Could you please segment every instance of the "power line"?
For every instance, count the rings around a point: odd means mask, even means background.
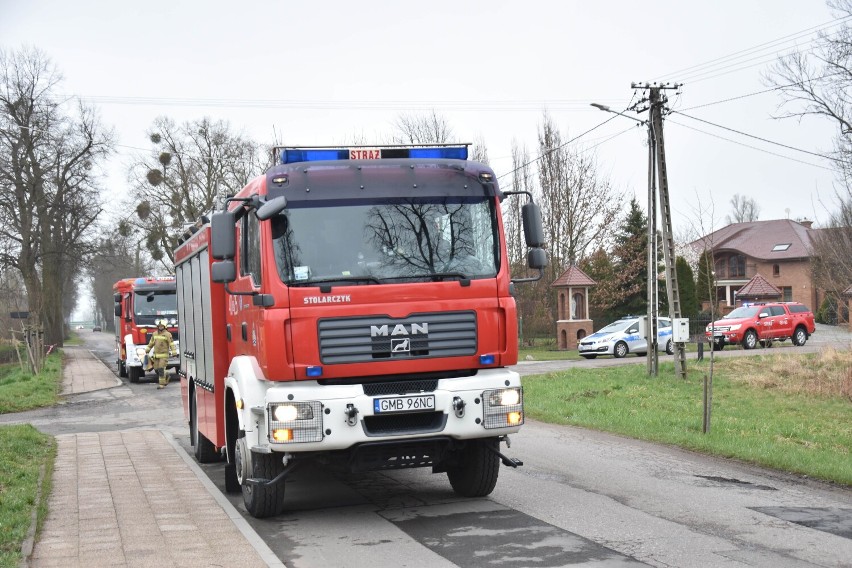
[[[792,161],[834,172],[835,170],[831,168],[797,159],[750,145],[699,129],[680,123],[669,118],[668,122],[703,134],[755,150]]]
[[[721,125],[702,119],[688,115],[680,111],[672,111],[673,114],[678,114],[687,118],[694,120],[744,136],[745,136],[767,143],[818,157],[832,161],[837,161],[836,159],[830,156],[791,146],[754,135]]]
[[[497,181],[516,172],[521,169],[530,165],[542,159],[546,156],[574,142],[616,118],[617,114],[614,114],[613,116],[606,120],[587,130],[579,135],[556,147],[548,150],[526,163],[498,177]]]
[[[86,95],[75,97],[87,103],[130,105],[135,106],[161,106],[255,108],[289,108],[303,110],[376,110],[381,111],[428,110],[439,108],[443,110],[476,111],[539,111],[543,108],[561,111],[585,111],[588,103],[585,99],[570,99],[484,100],[409,101],[369,100],[330,100],[264,99],[149,97]],[[611,104],[619,105],[624,103],[624,99],[607,99]],[[53,98],[66,100],[72,95],[59,95]]]
[[[779,44],[788,43],[801,37],[813,34],[827,28],[838,26],[849,20],[852,16],[846,16],[834,19],[819,25],[808,28],[741,50],[695,65],[680,69],[676,71],[661,75],[658,82],[662,82],[667,77],[677,76],[679,79],[684,76],[696,72],[701,69],[744,57],[751,54],[773,48]]]

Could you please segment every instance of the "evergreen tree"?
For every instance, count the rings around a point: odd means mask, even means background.
[[[647,312],[647,239],[648,223],[645,215],[634,197],[624,219],[623,224],[615,239],[615,246],[613,251],[615,271],[614,278],[618,300],[614,304],[614,310],[620,315],[630,314],[635,315]]]
[[[681,304],[681,312],[683,317],[694,317],[699,312],[700,308],[696,293],[696,286],[693,271],[686,259],[678,255],[675,266],[678,279]]]

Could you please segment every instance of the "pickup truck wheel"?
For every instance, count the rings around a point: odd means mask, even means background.
[[[807,335],[806,331],[803,327],[799,326],[795,330],[793,335],[792,342],[795,346],[804,346],[807,340]]]
[[[714,351],[720,351],[724,348],[725,344],[721,341],[712,341],[711,343],[713,352]]]
[[[614,347],[613,354],[615,358],[621,358],[625,357],[628,353],[628,347],[626,343],[619,341]]]
[[[743,338],[742,344],[744,349],[754,349],[757,344],[757,334],[752,330],[748,330],[745,334]]]
[[[256,485],[250,485],[245,483],[248,471],[252,472],[251,477],[270,480],[277,476],[283,468],[280,454],[275,453],[269,454],[251,453],[250,462],[246,464],[245,459],[250,451],[247,447],[244,436],[237,440],[235,448],[235,463],[238,479],[242,487],[243,500],[248,512],[255,518],[265,518],[277,515],[283,510],[285,489],[284,483],[280,482],[270,486]]]
[[[499,441],[496,437],[487,439],[469,442],[462,452],[458,464],[447,468],[447,476],[455,493],[464,497],[482,497],[490,494],[496,485],[500,464],[498,456],[487,448],[498,449]]]
[[[197,391],[193,388],[190,403],[190,433],[191,441],[197,461],[204,464],[218,461],[218,455],[216,452],[215,445],[200,433],[198,426],[197,407]]]
[[[127,372],[130,383],[138,383],[143,375],[143,371],[142,367],[134,366],[127,368]]]

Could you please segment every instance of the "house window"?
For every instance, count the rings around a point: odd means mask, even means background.
[[[783,286],[785,287],[781,287],[782,297],[782,301],[788,302],[793,300],[792,293],[792,287],[788,286]]]
[[[773,271],[773,276],[777,277],[780,276],[780,265],[776,264],[774,264],[772,269]]]
[[[733,255],[729,257],[728,268],[728,278],[745,277],[746,273],[745,262],[745,255]]]

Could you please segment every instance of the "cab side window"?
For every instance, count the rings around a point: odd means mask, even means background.
[[[249,213],[244,216],[242,220],[241,258],[240,267],[242,274],[250,276],[254,285],[258,287],[261,283],[260,240],[259,222],[257,218],[254,214]]]

